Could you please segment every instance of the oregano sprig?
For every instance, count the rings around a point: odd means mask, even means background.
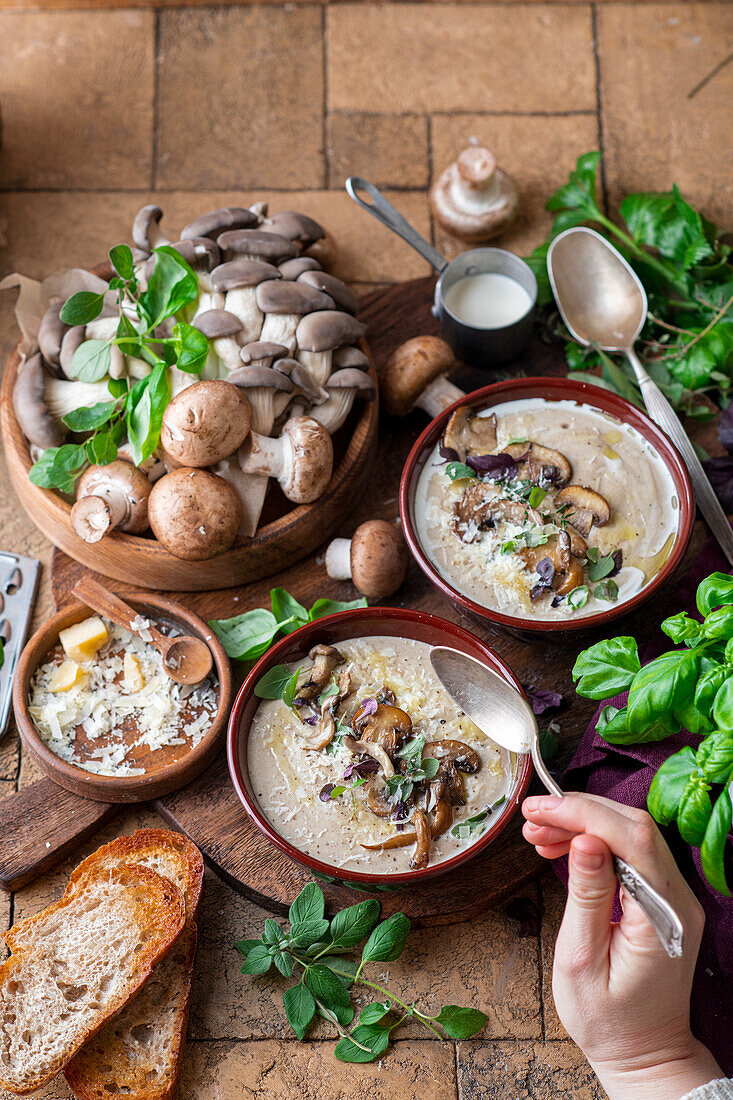
[[[299,980],[284,992],[283,1003],[288,1021],[298,1039],[303,1040],[317,1014],[330,1021],[340,1036],[333,1055],[342,1062],[371,1063],[386,1051],[393,1032],[408,1019],[417,1020],[439,1039],[466,1039],[480,1032],[488,1017],[477,1009],[445,1004],[435,1016],[421,1010],[415,1001],[406,1002],[381,983],[364,976],[364,969],[370,963],[395,961],[403,952],[411,924],[405,914],[399,912],[380,922],[380,903],[372,898],[338,911],[329,923],[325,915],[325,900],[321,888],[313,882],[307,884],[289,908],[289,932],[271,917],[267,919],[260,939],[244,939],[234,944],[245,960],[241,973],[255,976],[269,972],[273,965],[285,979],[295,976]],[[362,1008],[356,1021],[350,992],[361,986],[380,997]],[[366,939],[358,960],[352,955]]]

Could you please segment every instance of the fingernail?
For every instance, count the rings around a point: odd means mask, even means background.
[[[533,796],[525,799],[524,806],[529,812],[533,813],[556,809],[562,804],[562,798],[555,796]]]
[[[578,849],[572,848],[572,860],[576,868],[582,872],[592,873],[597,872],[603,867],[605,857],[603,853],[593,852],[588,852],[582,849]]]

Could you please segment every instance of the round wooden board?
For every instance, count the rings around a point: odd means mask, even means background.
[[[201,849],[208,863],[234,888],[264,907],[282,913],[311,876],[272,846],[253,825],[233,792],[223,755],[192,784],[152,804],[172,826],[186,833]],[[545,865],[521,837],[521,818],[518,813],[486,853],[468,865],[423,887],[379,894],[385,914],[401,909],[417,924],[436,925],[470,919],[529,883]],[[410,562],[406,583],[390,603],[427,611],[463,624],[496,648],[527,689],[552,689],[562,692],[568,702],[560,711],[547,714],[560,722],[560,753],[554,766],[563,767],[570,759],[597,705],[574,696],[570,669],[587,640],[569,642],[531,642],[506,634],[493,634],[452,607],[430,585],[414,562]],[[388,288],[365,298],[361,315],[370,326],[372,351],[378,367],[400,341],[421,333],[438,331],[430,312],[434,280],[424,279]],[[335,533],[348,536],[359,523],[373,517],[392,518],[397,514],[397,485],[408,451],[427,420],[418,411],[404,420],[385,419],[380,435],[379,463],[373,463],[353,515]],[[275,580],[308,606],[319,596],[352,600],[356,594],[349,582],[333,582],[325,576],[321,552],[280,572]],[[242,588],[195,593],[184,598],[187,605],[206,619],[227,617],[255,607],[269,606],[270,581],[259,581]],[[546,344],[536,337],[523,359],[501,374],[560,375],[565,372],[561,346]],[[644,642],[664,615],[670,596],[664,591],[619,626]],[[66,603],[81,566],[56,551],[52,566],[52,590],[57,607]],[[357,901],[362,894],[323,883],[328,905],[333,909]],[[455,379],[466,391],[497,379],[486,372],[465,370]],[[13,796],[0,803],[0,835],[10,836]],[[682,571],[689,567],[707,532],[699,522]],[[694,437],[713,451],[714,430],[706,427]],[[48,790],[37,793],[46,815],[58,812],[49,803]],[[65,814],[59,812],[55,823],[45,823],[63,831]],[[111,809],[98,805],[99,825]],[[15,864],[18,875],[24,873],[19,852]],[[14,835],[23,836],[23,822],[17,821]],[[43,858],[41,842],[35,856]]]
[[[59,494],[33,485],[28,476],[32,463],[26,441],[14,413],[12,395],[21,360],[17,345],[5,367],[0,392],[0,425],[10,480],[21,503],[33,523],[59,548],[86,567],[133,586],[161,590],[197,591],[216,589],[224,584],[240,585],[269,576],[312,552],[354,507],[374,453],[378,431],[378,401],[363,403],[334,437],[335,459],[334,472],[325,493],[312,504],[292,507],[273,482],[269,488],[261,526],[252,539],[238,539],[232,548],[210,561],[186,562],[169,554],[155,539],[114,532],[97,544],[88,544],[77,536],[70,524],[71,503]],[[362,340],[362,348],[368,353],[368,345]],[[369,373],[376,379],[373,363]]]

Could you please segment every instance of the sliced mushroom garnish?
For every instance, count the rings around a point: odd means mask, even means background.
[[[611,513],[609,504],[602,495],[591,489],[578,485],[568,485],[559,492],[555,497],[554,503],[557,508],[563,508],[564,517],[583,537],[587,537],[593,526],[603,526],[609,521]]]
[[[336,731],[334,711],[339,698],[335,695],[329,697],[323,702],[319,719],[316,725],[312,727],[305,725],[298,732],[299,739],[305,748],[310,751],[320,751],[326,748],[332,741]]]
[[[365,702],[355,712],[352,726],[362,741],[377,743],[392,756],[397,750],[412,734],[412,723],[409,715],[403,709],[387,704],[378,704],[373,714]]]
[[[472,481],[466,487],[462,495],[454,506],[451,526],[454,533],[465,542],[472,542],[479,531],[493,528],[498,521],[508,522],[521,526],[528,522],[542,527],[542,520],[538,512],[525,503],[495,496],[487,498],[487,488],[484,482]]]
[[[389,778],[395,774],[392,762],[386,751],[378,744],[372,741],[360,740],[356,740],[349,735],[345,735],[343,740],[346,748],[356,754],[366,754],[378,762],[386,778]]]
[[[495,415],[479,416],[469,407],[461,406],[453,412],[445,428],[442,439],[442,447],[444,451],[454,452],[456,461],[465,462],[468,454],[488,454],[493,452],[497,446],[496,419]]]
[[[415,851],[410,860],[410,869],[420,869],[427,866],[431,842],[431,830],[425,810],[417,809],[413,818],[417,843]]]
[[[477,751],[464,742],[453,739],[445,739],[425,744],[423,751],[425,756],[435,758],[442,762],[455,765],[458,770],[466,774],[474,774],[481,769],[481,759]]]
[[[505,447],[503,453],[509,454],[518,465],[518,477],[522,480],[528,480],[544,488],[566,485],[572,474],[572,468],[566,457],[559,451],[545,447],[535,442],[511,443]]]
[[[296,691],[296,698],[307,700],[314,698],[324,689],[335,667],[344,662],[344,658],[336,648],[329,645],[319,644],[310,649],[308,656],[313,662],[312,667],[304,672],[299,681]]]
[[[584,582],[582,564],[571,554],[571,540],[568,532],[562,531],[550,537],[546,543],[537,547],[526,548],[519,551],[519,555],[528,567],[534,570],[543,559],[548,558],[555,569],[550,587],[559,595],[565,595]]]

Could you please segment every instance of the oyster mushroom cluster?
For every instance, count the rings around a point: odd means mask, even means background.
[[[134,272],[140,286],[144,289],[156,263],[156,248],[167,244],[192,267],[198,282],[198,298],[156,329],[156,335],[169,338],[177,321],[186,321],[207,338],[209,350],[202,372],[192,375],[174,364],[167,369],[171,401],[163,413],[159,444],[154,454],[136,467],[131,446],[122,438],[114,461],[86,466],[77,480],[71,519],[75,532],[86,542],[96,542],[114,530],[139,534],[149,531],[175,556],[196,561],[222,553],[239,537],[255,535],[270,484],[276,480],[286,498],[296,504],[316,501],[330,481],[333,463],[331,435],[342,427],[355,403],[376,397],[367,356],[359,345],[367,329],[357,318],[357,300],[348,286],[321,268],[333,246],[324,229],[309,216],[291,211],[269,214],[266,203],[247,208],[227,207],[207,213],[185,225],[176,241],[164,233],[162,208],[152,204],[142,207],[132,225]],[[112,341],[126,307],[108,304],[108,295],[97,318],[83,326],[63,323],[61,297],[50,299],[37,332],[37,350],[21,365],[14,393],[14,409],[35,460],[70,439],[65,416],[111,400],[110,382],[133,384],[151,374],[152,366],[112,344],[107,375],[93,382],[78,381],[70,367],[76,351],[88,341]],[[84,432],[75,432],[73,440],[84,442]]]

